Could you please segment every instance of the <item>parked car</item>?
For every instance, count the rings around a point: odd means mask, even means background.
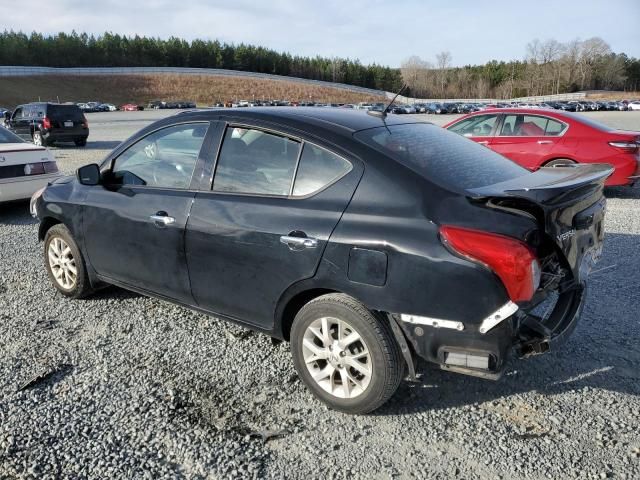
[[[415,110],[415,113],[426,113],[427,109],[427,105],[423,103],[416,103],[412,105]]]
[[[391,109],[391,112],[397,114],[415,114],[416,112],[415,108],[413,106],[409,105],[393,105]]]
[[[45,268],[53,285],[66,297],[81,298],[107,283],[159,297],[291,342],[292,359],[299,376],[315,396],[333,408],[350,413],[371,412],[392,396],[406,373],[413,379],[418,356],[448,371],[498,379],[512,350],[518,357],[541,353],[568,336],[579,319],[587,275],[602,249],[604,205],[603,184],[612,169],[602,165],[542,169],[533,173],[496,154],[440,127],[399,117],[341,109],[294,108],[245,110],[202,110],[171,116],[148,126],[117,147],[101,164],[84,166],[73,176],[53,183],[32,199],[32,212],[40,221],[38,237],[44,241]]]
[[[36,145],[41,146],[51,145],[57,142],[73,142],[78,146],[85,146],[89,135],[88,123],[81,109],[76,104],[61,104],[36,102],[17,106],[13,112],[7,124],[8,128],[23,139],[31,141]]]
[[[5,202],[30,198],[37,190],[42,188],[49,182],[61,176],[58,170],[57,164],[52,152],[43,147],[27,143],[19,137],[5,128],[0,126],[0,203]]]
[[[452,114],[454,114],[459,113],[458,109],[458,105],[455,103],[443,103],[442,106],[441,113]]]
[[[640,132],[621,131],[592,120],[586,116],[556,111],[534,111],[523,109],[504,109],[499,111],[488,111],[468,115],[445,125],[445,128],[476,141],[509,158],[529,170],[536,170],[544,166],[566,166],[580,163],[609,164],[616,170],[606,181],[606,185],[629,185],[635,183],[640,177],[638,154],[640,141]]]
[[[573,103],[569,102],[558,102],[558,109],[564,111],[572,112],[576,112],[577,110],[576,104],[574,101]]]
[[[136,104],[130,103],[126,103],[128,104],[124,104],[119,107],[119,110],[124,111],[136,111],[141,110],[144,108],[143,107]]]
[[[0,108],[0,126],[5,126],[5,122],[9,119],[11,115],[11,111],[5,108],[1,107]]]
[[[627,105],[629,111],[640,110],[640,101],[631,101],[633,102],[629,102]]]
[[[118,110],[117,109],[117,107],[113,104],[108,103],[104,103],[100,105],[99,106],[100,111],[110,112]]]
[[[427,105],[427,112],[425,113],[432,114],[441,114],[443,109],[441,104],[436,102],[432,102]]]

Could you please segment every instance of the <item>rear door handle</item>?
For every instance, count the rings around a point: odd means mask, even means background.
[[[159,228],[163,228],[174,223],[175,223],[175,218],[167,215],[166,212],[158,212],[158,213],[149,217],[152,222]]]
[[[550,140],[538,140],[537,143],[542,145],[543,144],[550,144],[554,143]]]
[[[477,144],[484,145],[488,145],[489,142],[487,141],[480,141],[476,143],[479,143]]]
[[[313,238],[306,237],[290,236],[286,235],[280,237],[280,242],[287,245],[291,251],[292,250],[297,251],[307,249],[312,249],[317,247],[318,243],[317,239]]]

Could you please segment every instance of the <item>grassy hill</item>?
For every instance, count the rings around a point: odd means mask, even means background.
[[[225,76],[207,76],[158,74],[154,75],[73,76],[57,75],[46,76],[0,77],[0,106],[11,108],[17,104],[39,100],[53,100],[77,102],[93,100],[118,104],[130,102],[145,104],[151,100],[187,100],[194,101],[200,106],[209,105],[215,102],[225,102],[238,100],[269,99],[346,103],[353,103],[363,101],[380,101],[384,99],[382,91],[380,97],[350,91],[346,89],[312,85],[291,81]]]

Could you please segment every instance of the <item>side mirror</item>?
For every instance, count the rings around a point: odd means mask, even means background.
[[[77,171],[77,177],[80,184],[90,186],[94,186],[100,184],[100,169],[98,165],[94,163],[81,167]]]

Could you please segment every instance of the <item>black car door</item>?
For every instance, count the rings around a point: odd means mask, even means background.
[[[208,123],[185,123],[162,128],[142,138],[121,153],[103,173],[103,184],[88,188],[82,218],[85,248],[91,265],[99,275],[112,282],[128,285],[187,303],[193,303],[184,253],[184,230],[195,193],[192,187],[192,177],[198,163]]]
[[[272,130],[228,125],[217,161],[211,192],[198,192],[188,221],[186,233],[186,248],[193,295],[200,307],[266,329],[272,328],[277,301],[288,287],[299,281],[313,276],[328,240],[350,199],[362,174],[362,166],[358,160],[334,153],[327,149]]]

